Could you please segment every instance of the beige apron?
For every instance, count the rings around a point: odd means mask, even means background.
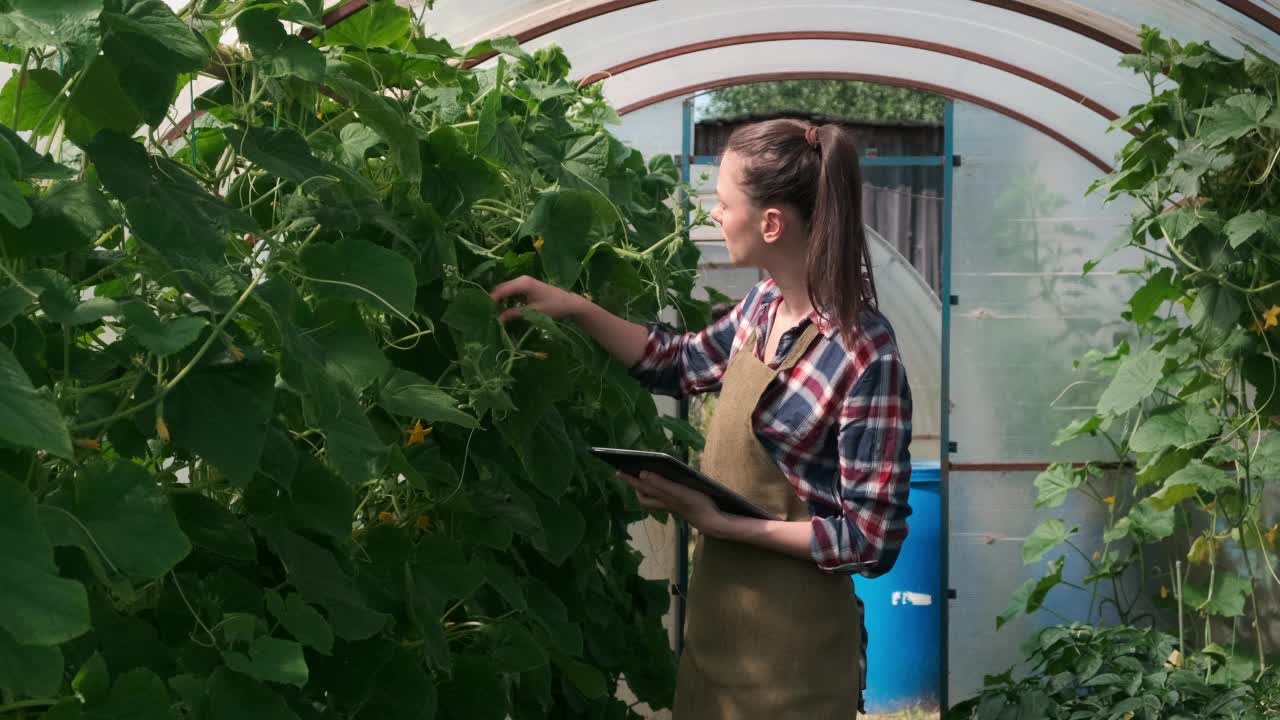
[[[687,610],[685,645],[680,659],[673,720],[853,720],[860,702],[862,617],[849,576],[823,573],[814,561],[798,559],[750,545],[700,536],[696,547]],[[751,415],[771,380],[795,366],[817,335],[817,325],[810,323],[776,371],[754,356],[755,333],[731,359],[723,380],[701,463],[703,472],[788,521],[810,521],[808,507],[755,436]]]

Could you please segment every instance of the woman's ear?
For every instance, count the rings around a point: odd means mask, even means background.
[[[780,208],[772,207],[764,209],[761,218],[761,229],[763,240],[767,243],[773,243],[778,241],[782,238],[785,231],[786,223],[785,215]]]

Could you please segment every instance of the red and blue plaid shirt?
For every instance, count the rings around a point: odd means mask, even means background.
[[[763,394],[752,418],[756,436],[810,509],[812,528],[811,553],[820,568],[831,573],[859,573],[871,578],[884,574],[894,565],[907,532],[912,402],[906,375],[889,322],[880,313],[869,310],[852,346],[846,345],[839,331],[815,312],[780,338],[777,354],[769,365],[776,368],[809,322],[817,322],[820,334],[793,369],[775,379]],[[660,324],[653,323],[642,358],[629,372],[655,393],[677,397],[717,391],[733,356],[756,330],[755,356],[761,359],[781,294],[772,278],[757,284],[732,311],[699,333],[679,334]]]

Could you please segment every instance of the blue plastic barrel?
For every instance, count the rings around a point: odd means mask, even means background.
[[[915,706],[938,707],[940,700],[940,651],[941,617],[946,599],[941,587],[941,537],[940,467],[936,462],[913,462],[909,502],[914,510],[909,520],[910,531],[894,568],[888,573],[875,579],[854,576],[855,591],[864,602],[868,644],[865,704],[868,714],[890,713]]]

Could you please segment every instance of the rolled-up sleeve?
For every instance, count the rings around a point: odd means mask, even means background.
[[[831,573],[859,573],[868,577],[883,575],[893,567],[908,532],[907,518],[911,513],[908,498],[911,467],[909,448],[912,412],[911,396],[904,367],[897,355],[887,353],[876,358],[858,375],[843,403],[837,433],[839,460],[838,484],[841,512],[833,517],[813,517],[811,552],[820,568]]]
[[[660,323],[649,323],[649,334],[642,357],[628,372],[651,392],[678,398],[718,390],[729,361],[734,341],[746,309],[754,299],[759,288],[753,288],[744,299],[722,318],[697,333],[679,333]]]

